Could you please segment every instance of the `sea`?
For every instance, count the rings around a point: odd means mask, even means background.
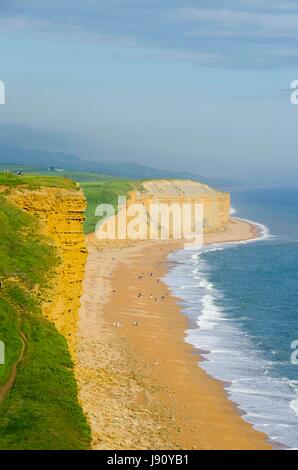
[[[298,189],[253,189],[232,192],[232,216],[258,223],[260,235],[255,241],[209,245],[201,249],[182,250],[170,255],[172,266],[165,279],[170,289],[180,300],[182,310],[189,320],[185,340],[197,349],[203,359],[198,364],[212,377],[221,380],[228,396],[240,409],[244,419],[258,430],[267,434],[270,441],[280,448],[297,449],[298,443]]]

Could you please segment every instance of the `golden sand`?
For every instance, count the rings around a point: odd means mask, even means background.
[[[222,383],[209,377],[198,365],[200,358],[196,351],[184,341],[187,319],[181,312],[176,299],[172,297],[161,279],[170,267],[167,257],[170,251],[179,248],[178,242],[140,242],[134,246],[117,246],[105,248],[90,235],[88,242],[88,257],[78,332],[78,360],[76,366],[76,374],[79,385],[81,402],[92,429],[92,445],[94,449],[270,449],[266,436],[258,432],[242,419],[237,409],[227,398]],[[210,235],[205,239],[205,243],[245,240],[258,236],[256,227],[245,222],[235,219],[230,222],[227,232],[215,235]]]

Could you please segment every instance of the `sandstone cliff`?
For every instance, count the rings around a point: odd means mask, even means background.
[[[43,311],[45,316],[54,323],[58,330],[66,337],[72,354],[75,355],[78,317],[87,252],[82,229],[86,204],[84,196],[81,191],[56,188],[30,189],[24,187],[10,188],[8,198],[26,211],[40,218],[43,233],[52,240],[57,248],[60,263],[56,270],[56,275],[50,281],[49,288],[43,294]],[[196,182],[184,180],[158,180],[143,183],[139,191],[133,191],[129,193],[128,206],[134,202],[142,203],[147,207],[151,202],[168,203],[198,203],[204,205],[204,232],[209,233],[214,233],[225,230],[229,221],[230,205],[230,194],[219,192],[207,186]],[[114,242],[106,240],[105,244],[112,246]],[[132,243],[126,240],[123,244]]]
[[[182,204],[186,203],[199,204],[203,204],[204,214],[204,233],[211,233],[226,230],[230,215],[230,194],[225,192],[219,192],[208,186],[200,183],[189,180],[156,180],[144,182],[140,191],[130,192],[131,202],[138,202],[144,204],[147,208],[150,203],[158,202],[159,203],[175,203]]]
[[[19,188],[10,190],[9,199],[21,207],[26,211],[36,216],[40,219],[43,233],[53,241],[57,249],[60,262],[56,270],[56,275],[51,279],[48,290],[42,293],[43,301],[43,313],[49,320],[53,321],[58,330],[66,337],[72,354],[74,355],[80,298],[82,293],[82,284],[87,253],[82,229],[86,204],[82,191],[48,188],[33,190]]]

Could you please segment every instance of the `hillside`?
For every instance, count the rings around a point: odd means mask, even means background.
[[[61,264],[61,254],[51,239],[43,235],[44,230],[38,218],[10,202],[11,195],[15,190],[14,181],[1,175],[0,181],[0,278],[1,282],[0,295],[0,340],[6,344],[5,364],[0,366],[0,449],[84,449],[89,447],[89,428],[77,398],[77,387],[73,371],[73,363],[65,338],[45,316],[44,305],[52,300],[53,292],[50,288]],[[48,180],[34,178],[28,181],[37,188],[43,188],[49,184]],[[23,180],[22,190],[33,194],[34,190],[26,188]],[[45,189],[38,189],[41,193]]]
[[[106,180],[91,182],[82,182],[81,186],[87,201],[86,213],[85,211],[86,218],[84,228],[85,233],[94,232],[96,223],[98,222],[98,217],[95,216],[95,210],[98,205],[104,203],[113,204],[115,211],[117,210],[118,196],[127,195],[131,191],[138,189],[143,184],[141,180],[120,179],[112,180],[106,179]]]
[[[214,186],[224,186],[232,183],[226,180],[204,177],[184,171],[177,171],[158,169],[130,162],[106,162],[90,161],[71,155],[60,152],[56,153],[39,150],[25,149],[7,145],[0,144],[0,169],[15,169],[18,167],[28,167],[28,171],[32,172],[36,171],[41,172],[48,171],[49,168],[64,170],[65,172],[88,173],[97,173],[97,179],[99,179],[99,174],[116,177],[130,179],[192,179],[197,181],[201,181]],[[84,177],[79,174],[79,180],[83,181]],[[77,180],[77,175],[68,175]]]
[[[85,233],[93,232],[98,219],[95,215],[96,206],[102,203],[109,203],[113,205],[116,213],[117,209],[118,196],[127,195],[127,203],[136,202],[140,203],[148,207],[151,202],[175,202],[180,203],[192,201],[204,205],[204,228],[206,232],[224,229],[228,223],[230,212],[230,194],[225,192],[218,191],[205,184],[190,180],[153,180],[149,181],[124,179],[116,180],[104,180],[96,182],[85,182],[81,183],[87,202],[85,226]]]

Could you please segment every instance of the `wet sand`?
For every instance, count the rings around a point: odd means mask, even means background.
[[[238,410],[227,398],[222,383],[208,376],[198,365],[200,358],[192,346],[185,343],[184,339],[188,321],[181,311],[176,300],[161,280],[170,267],[168,253],[182,246],[176,242],[139,242],[135,245],[115,243],[104,246],[92,236],[88,236],[88,256],[80,316],[78,336],[78,355],[76,371],[82,405],[92,427],[92,448],[97,449],[271,449],[266,436],[256,431],[242,419]],[[223,242],[245,240],[258,237],[257,227],[233,218],[226,232],[205,237],[205,243]]]

